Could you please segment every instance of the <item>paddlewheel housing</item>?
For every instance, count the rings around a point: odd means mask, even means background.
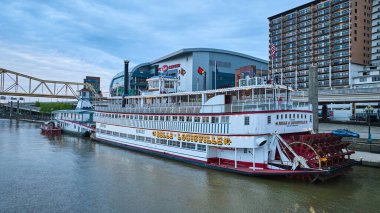
[[[351,166],[355,163],[350,159],[350,155],[354,153],[354,151],[349,150],[348,147],[351,143],[342,141],[342,137],[335,136],[330,133],[320,133],[316,134],[295,134],[281,135],[282,139],[287,143],[281,145],[283,152],[287,155],[289,159],[293,161],[297,160],[306,163],[306,165],[297,165],[297,169],[307,169],[327,171],[318,175],[300,175],[290,176],[293,178],[307,180],[312,182],[318,179],[323,180],[344,174],[351,170]]]

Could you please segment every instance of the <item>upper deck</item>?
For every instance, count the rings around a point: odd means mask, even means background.
[[[171,114],[208,114],[221,113],[225,114],[232,113],[238,113],[264,111],[289,110],[311,110],[310,104],[302,102],[295,102],[291,100],[290,89],[282,85],[264,84],[266,85],[255,85],[204,91],[190,92],[181,92],[165,94],[151,94],[140,96],[127,96],[123,98],[113,98],[102,102],[98,102],[95,106],[95,111],[113,112],[120,113]],[[125,103],[125,107],[122,107],[123,100]]]

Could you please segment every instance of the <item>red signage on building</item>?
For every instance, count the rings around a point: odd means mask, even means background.
[[[180,64],[176,64],[172,65],[169,65],[171,66],[165,65],[163,65],[162,68],[158,68],[159,71],[161,71],[165,72],[171,69],[178,68],[182,65]]]

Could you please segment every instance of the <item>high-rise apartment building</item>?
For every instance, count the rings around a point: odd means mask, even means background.
[[[375,66],[380,66],[380,0],[373,0],[372,5],[372,51],[371,64]]]
[[[273,44],[276,50],[274,57],[270,57],[270,70],[281,79],[282,83],[298,89],[303,89],[308,87],[308,70],[311,64],[317,66],[318,70],[318,83],[320,87],[347,87],[353,84],[353,77],[358,76],[358,71],[363,70],[363,66],[371,64],[371,28],[372,0],[316,0],[311,2],[273,16],[269,17],[270,25],[270,40],[269,51],[271,56],[271,44]]]

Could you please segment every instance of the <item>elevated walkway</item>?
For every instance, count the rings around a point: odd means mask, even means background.
[[[319,103],[336,103],[359,102],[380,102],[380,87],[373,88],[347,88],[327,90],[319,90],[318,95]],[[292,93],[292,97],[293,101],[308,102],[308,91],[306,90],[304,91],[296,91]]]

